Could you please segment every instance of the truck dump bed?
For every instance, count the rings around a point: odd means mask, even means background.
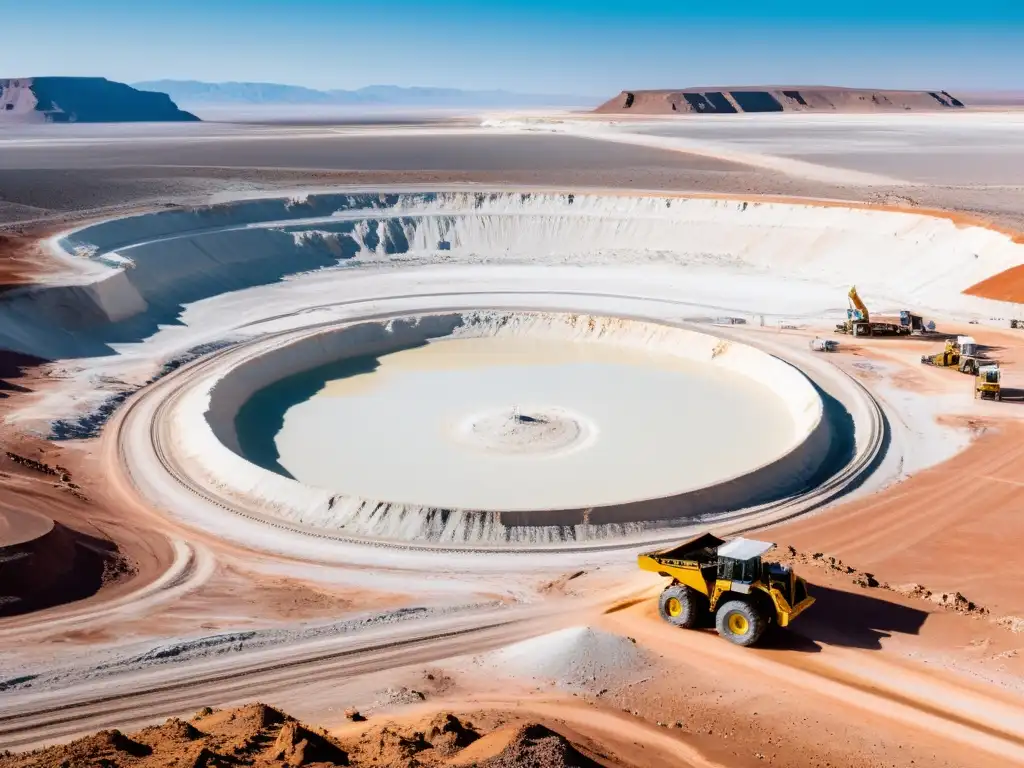
[[[726,542],[710,533],[706,533],[688,541],[683,542],[667,549],[650,552],[643,555],[656,562],[665,561],[695,560],[700,561],[713,560],[717,558],[717,549]]]

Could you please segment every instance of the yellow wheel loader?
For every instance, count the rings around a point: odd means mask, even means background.
[[[946,341],[944,349],[942,352],[932,355],[925,355],[921,357],[921,363],[939,367],[958,367],[960,363],[961,352],[955,340],[950,339]]]
[[[711,534],[707,533],[668,549],[638,555],[639,568],[673,579],[659,597],[659,611],[663,619],[677,627],[694,628],[709,616],[714,616],[716,629],[722,637],[740,646],[755,645],[770,625],[786,627],[815,601],[808,593],[806,582],[785,565],[762,561],[762,556],[775,547],[772,543],[739,538],[727,542]]]

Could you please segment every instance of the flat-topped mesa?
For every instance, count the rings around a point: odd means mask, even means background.
[[[166,94],[139,90],[124,84],[97,77],[36,77],[0,79],[0,123],[89,122],[194,122],[200,119],[194,115],[180,109]]]
[[[822,86],[743,86],[739,87],[699,87],[676,90],[650,90],[624,91],[595,109],[597,113],[668,114],[727,114],[769,112],[847,112],[933,111],[965,108],[964,103],[946,91],[908,91],[846,88]]]

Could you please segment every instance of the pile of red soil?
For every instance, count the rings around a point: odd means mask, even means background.
[[[478,731],[451,713],[440,713],[418,724],[399,726],[392,723],[369,727],[357,736],[336,739],[322,729],[312,729],[272,707],[259,703],[232,710],[214,711],[207,708],[188,721],[173,718],[162,724],[127,735],[117,730],[107,730],[73,742],[23,754],[0,753],[0,768],[37,768],[45,766],[124,768],[212,768],[216,766],[247,766],[261,768],[351,766],[355,768],[433,768],[461,765],[482,768],[599,768],[610,764],[594,762],[559,733],[535,722],[501,730],[493,744],[485,744]],[[462,751],[474,744],[484,747],[460,757]]]
[[[127,735],[116,730],[104,731],[71,743],[24,754],[7,754],[0,757],[0,768],[27,768],[39,766],[104,766],[108,768],[153,768],[171,766],[186,768],[205,768],[215,766],[254,766],[258,768],[285,766],[341,766],[350,764],[344,750],[323,732],[314,732],[281,712],[262,704],[253,704],[234,710],[215,712],[206,709],[188,722],[177,719]]]

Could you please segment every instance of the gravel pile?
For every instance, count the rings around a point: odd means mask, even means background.
[[[639,648],[632,639],[587,627],[572,627],[507,646],[480,658],[480,663],[503,676],[551,682],[561,688],[591,690],[612,689],[636,681],[652,670],[653,662],[646,652]]]

